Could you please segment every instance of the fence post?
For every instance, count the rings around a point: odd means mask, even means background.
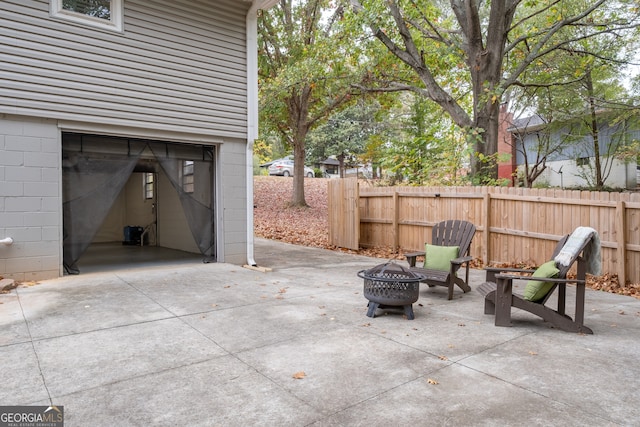
[[[393,226],[392,224],[393,230],[393,252],[398,251],[399,247],[399,213],[400,209],[399,204],[399,198],[398,189],[394,187],[393,198]]]
[[[626,202],[621,200],[617,202],[616,211],[616,234],[617,250],[618,272],[618,279],[621,286],[626,286],[626,238],[625,234],[627,229],[626,226]]]
[[[483,234],[483,240],[482,259],[486,267],[489,263],[490,251],[489,247],[490,243],[490,213],[491,195],[487,191],[483,198],[483,207],[481,215],[482,226],[484,231]]]

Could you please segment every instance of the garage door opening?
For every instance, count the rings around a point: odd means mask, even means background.
[[[115,263],[126,261],[152,262],[166,260],[173,254],[176,259],[190,259],[197,253],[204,262],[216,261],[215,234],[214,163],[215,147],[81,134],[63,133],[62,175],[63,179],[63,246],[64,266],[67,273],[78,274],[81,266],[101,264],[107,269],[106,259],[112,259]]]

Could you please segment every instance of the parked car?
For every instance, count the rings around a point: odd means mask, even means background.
[[[269,175],[277,175],[286,177],[293,176],[294,165],[294,161],[289,159],[284,159],[275,161],[268,167]],[[311,178],[314,177],[314,170],[307,166],[304,166],[304,176]]]

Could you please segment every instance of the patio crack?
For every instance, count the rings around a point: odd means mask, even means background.
[[[25,313],[20,296],[19,288],[15,288],[18,302],[20,307],[21,313],[25,323],[29,337],[29,342],[32,348],[33,353],[35,357],[39,373],[42,380],[43,385],[46,391],[50,405],[53,405],[52,397],[45,378],[37,351],[35,345],[30,326]]]

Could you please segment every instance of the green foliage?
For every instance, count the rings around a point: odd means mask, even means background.
[[[580,153],[575,156],[595,157],[595,161],[582,169],[579,175],[594,188],[602,188],[611,172],[614,158],[625,157],[627,144],[622,137],[614,132],[610,141],[601,139],[600,130],[625,122],[638,103],[630,92],[622,83],[626,66],[638,50],[637,23],[637,8],[634,12],[633,2],[607,2],[591,14],[582,25],[565,26],[553,36],[559,41],[564,41],[561,46],[535,61],[521,73],[518,85],[512,89],[511,96],[515,101],[516,108],[535,110],[547,124],[542,132],[548,134],[548,144],[539,144],[535,159],[530,152],[526,158],[532,160],[527,166],[530,185],[544,168],[546,160],[551,153],[562,151]],[[546,17],[553,16],[558,20],[584,7],[583,3],[575,1],[551,6]],[[514,53],[510,64],[514,67],[520,57],[525,57],[529,51],[521,45]],[[538,17],[534,20],[539,28],[551,26],[553,22]],[[530,36],[530,40],[541,40],[544,34]],[[523,34],[532,29],[519,28]],[[618,24],[623,24],[616,29],[612,29]]]
[[[292,149],[296,163],[302,163],[306,156],[306,141],[308,132],[321,123],[333,112],[350,103],[354,94],[353,84],[361,81],[360,58],[362,46],[354,41],[352,28],[343,24],[343,7],[326,0],[282,0],[269,10],[262,12],[258,24],[260,108],[261,134],[277,134],[283,146]],[[300,167],[294,174],[292,205],[305,206],[303,178]]]
[[[479,2],[416,2],[412,0],[351,0],[356,13],[351,19],[379,40],[390,56],[375,54],[381,66],[370,72],[368,84],[373,90],[408,90],[437,103],[461,130],[476,129],[478,138],[473,140],[477,155],[472,157],[471,167],[477,181],[483,182],[496,176],[497,169],[490,159],[497,151],[498,108],[510,88],[521,86],[537,75],[542,86],[555,83],[568,84],[583,74],[602,58],[611,64],[622,59],[602,55],[604,51],[592,48],[598,45],[616,50],[622,46],[631,47],[623,49],[627,55],[623,62],[636,52],[635,44],[640,10],[636,0],[615,0],[588,2],[583,0],[514,2],[503,0]],[[576,100],[566,96],[567,109]],[[396,57],[394,64],[389,57]]]
[[[384,146],[384,156],[380,163],[393,179],[401,177],[409,183],[417,185],[455,185],[463,182],[464,178],[461,172],[464,168],[464,159],[467,158],[466,142],[462,134],[448,118],[442,114],[439,108],[430,101],[417,97],[405,96],[405,106],[410,103],[410,109],[394,119],[400,124],[396,132],[388,135],[389,139]]]
[[[265,175],[269,174],[266,168],[261,168],[260,166],[261,162],[258,155],[254,154],[253,157],[253,175],[256,176]]]
[[[268,145],[266,141],[262,139],[256,139],[254,142],[253,152],[256,157],[257,155],[258,163],[262,164],[267,162],[272,159],[272,146]]]
[[[308,0],[302,2],[287,0],[262,13],[259,26],[260,114],[264,128],[280,133],[289,145],[293,146],[296,134],[303,127],[306,132],[319,121],[325,119],[330,112],[349,101],[353,91],[350,85],[359,81],[359,56],[362,49],[350,42],[352,34],[341,22],[341,8],[331,4],[328,0]]]
[[[621,161],[626,164],[631,163],[635,163],[640,165],[640,140],[632,140],[619,149],[616,154],[616,159]]]
[[[312,161],[320,162],[331,156],[342,156],[355,159],[365,152],[369,140],[379,134],[380,128],[383,123],[379,121],[381,114],[381,105],[373,98],[360,98],[354,103],[332,113],[327,120],[309,133],[307,141],[307,148],[310,152],[310,157]]]
[[[469,177],[470,182],[474,185],[491,186],[507,186],[510,182],[510,180],[506,178],[497,178],[492,175],[491,171],[494,170],[499,160],[499,153],[495,153],[491,155],[486,155],[482,153],[473,153],[476,156],[477,162],[480,166],[477,172]]]

